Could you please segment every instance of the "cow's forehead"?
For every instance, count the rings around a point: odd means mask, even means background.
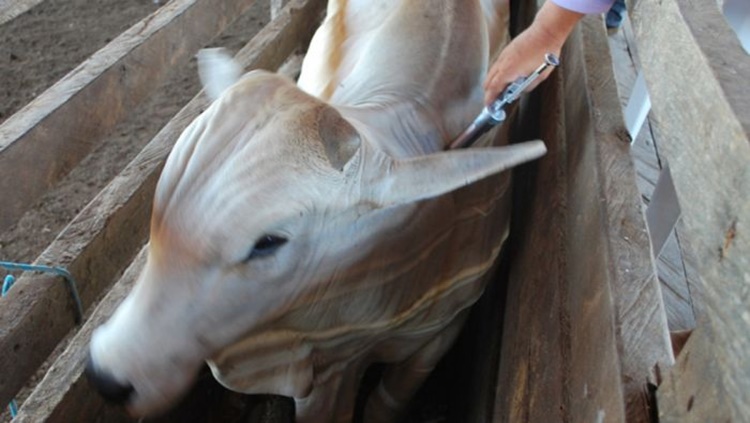
[[[234,140],[241,144],[232,148],[245,150],[243,154],[264,157],[278,161],[280,166],[287,165],[301,170],[308,167],[312,170],[326,173],[332,170],[329,166],[324,166],[329,162],[325,155],[320,133],[321,117],[333,107],[309,95],[300,89],[291,81],[279,75],[260,73],[252,73],[233,86],[228,91],[207,114],[209,125],[218,131],[242,134]],[[302,162],[308,166],[297,163]]]
[[[342,174],[331,167],[324,154],[317,125],[318,117],[325,106],[283,81],[245,80],[234,86],[195,121],[178,142],[164,169],[155,198],[153,237],[167,239],[188,237],[201,240],[205,248],[229,242],[234,235],[242,234],[247,237],[257,236],[296,216],[315,210],[342,181]],[[198,255],[207,256],[210,252],[206,251]]]

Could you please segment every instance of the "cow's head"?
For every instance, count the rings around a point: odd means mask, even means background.
[[[439,195],[545,153],[540,142],[521,147],[461,150],[397,161],[372,146],[335,108],[304,93],[285,77],[264,72],[252,72],[229,84],[216,74],[236,75],[231,63],[218,62],[203,70],[208,92],[216,97],[212,105],[183,132],[168,159],[155,193],[147,262],[134,288],[110,320],[95,332],[91,346],[90,374],[111,396],[125,403],[134,415],[150,414],[172,403],[191,383],[202,363],[239,344],[250,335],[264,329],[298,306],[320,298],[348,266],[367,254],[373,231],[362,227],[362,217],[379,209],[411,203]],[[300,397],[310,390],[311,375],[290,370],[272,386],[231,386],[247,392],[265,391]],[[231,366],[213,365],[215,375],[230,386]]]

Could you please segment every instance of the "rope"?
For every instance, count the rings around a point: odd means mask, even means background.
[[[11,275],[7,275],[4,280],[4,282],[2,286],[2,297],[6,297],[7,293],[12,286],[15,282],[15,278]]]
[[[5,297],[15,281],[15,278],[11,275],[6,275],[2,287],[2,291],[1,293],[2,297]],[[13,399],[8,406],[9,411],[12,419],[16,417],[18,412],[17,405],[15,399]]]
[[[15,399],[13,399],[8,406],[10,414],[10,415],[12,419],[16,417],[18,413],[18,410],[17,405]]]
[[[0,267],[10,270],[14,270],[38,272],[42,272],[54,274],[63,277],[68,284],[70,293],[75,302],[76,308],[76,324],[81,324],[83,320],[83,309],[79,294],[78,293],[76,281],[70,273],[70,272],[63,268],[10,262],[0,261]],[[7,292],[4,283],[3,286],[3,296]]]
[[[9,270],[43,272],[54,274],[63,277],[67,281],[70,292],[75,302],[76,308],[76,324],[81,324],[83,320],[83,309],[75,280],[68,270],[63,268],[38,265],[34,265],[0,261],[0,267]],[[15,277],[7,274],[3,281],[1,294],[4,298],[15,282]],[[8,406],[11,418],[16,418],[18,411],[18,407],[14,398]]]

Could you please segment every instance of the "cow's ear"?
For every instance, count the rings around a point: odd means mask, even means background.
[[[361,137],[357,130],[345,119],[340,114],[336,109],[328,105],[324,105],[321,109],[318,115],[318,131],[326,156],[333,167],[339,171],[343,171],[344,167],[351,159],[361,146]]]
[[[384,207],[413,202],[437,196],[467,185],[496,173],[509,169],[515,166],[540,157],[547,152],[543,141],[537,140],[502,147],[474,148],[446,151],[406,160],[396,160],[379,153],[380,157],[375,160],[378,164],[377,177],[373,175],[367,178],[369,187],[362,200]]]
[[[199,77],[208,97],[212,100],[216,99],[229,87],[239,80],[243,72],[243,68],[238,63],[234,61],[230,54],[223,48],[201,49],[197,55]]]

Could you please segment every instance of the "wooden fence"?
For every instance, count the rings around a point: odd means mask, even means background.
[[[703,305],[697,317],[697,326],[677,359],[677,364],[663,373],[663,380],[657,392],[660,419],[665,422],[748,421],[750,415],[750,261],[750,57],[741,45],[715,1],[687,0],[639,0],[631,6],[631,16],[654,114],[663,138],[660,149],[669,163],[682,212],[683,244],[696,258]]]
[[[521,107],[512,132],[517,139],[543,138],[550,154],[516,173],[514,224],[504,257],[507,268],[477,307],[452,363],[466,369],[455,395],[468,395],[457,421],[484,422],[554,422],[745,421],[750,415],[750,247],[748,223],[750,212],[750,62],[712,0],[640,0],[629,5],[654,114],[666,136],[664,149],[673,172],[689,246],[700,259],[699,273],[705,292],[705,313],[675,363],[667,322],[613,73],[605,29],[601,17],[587,17],[572,36],[563,52],[563,65]],[[161,168],[178,135],[209,103],[199,92],[69,224],[37,259],[37,263],[65,267],[76,277],[87,321],[76,327],[72,299],[58,276],[25,273],[0,305],[0,405],[10,402],[42,366],[48,369],[22,405],[17,421],[133,421],[91,392],[82,376],[91,330],[108,318],[127,293],[142,266],[152,195]],[[108,44],[0,126],[0,231],[7,229],[35,201],[78,164],[115,125],[134,111],[174,68],[179,67],[253,4],[252,0],[173,0]],[[305,49],[325,9],[324,0],[271,0],[273,20],[235,56],[244,67],[276,70],[296,50]],[[271,399],[258,421],[289,422],[289,403]],[[528,25],[538,5],[532,0],[514,3],[514,29]],[[40,1],[0,2],[0,25]]]

